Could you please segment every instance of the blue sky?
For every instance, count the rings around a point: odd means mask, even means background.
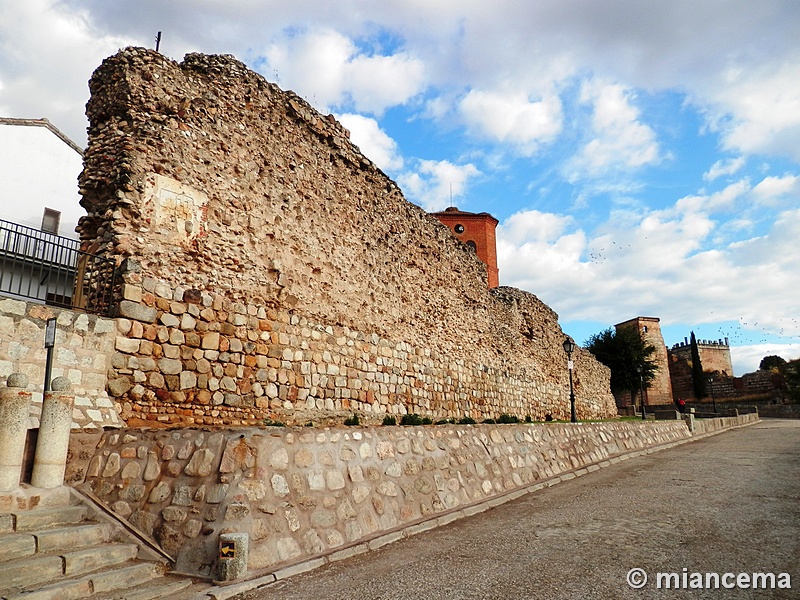
[[[0,2],[0,116],[48,118],[83,146],[88,79],[103,58],[128,45],[153,47],[156,31],[162,31],[161,52],[179,61],[186,52],[230,53],[285,89],[293,89],[323,113],[333,113],[351,130],[352,140],[402,188],[408,200],[435,211],[453,203],[465,211],[488,211],[497,217],[501,284],[531,290],[559,314],[563,329],[579,342],[616,323],[638,316],[659,317],[667,346],[680,342],[693,330],[700,339],[730,338],[735,373],[753,371],[765,354],[800,358],[800,81],[800,4],[793,0],[661,1],[399,0],[191,1],[147,0],[131,3],[80,0]]]

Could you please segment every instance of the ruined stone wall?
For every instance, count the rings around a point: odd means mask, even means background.
[[[235,424],[255,422],[273,410],[351,410],[484,417],[502,413],[565,416],[568,384],[558,316],[533,295],[510,289],[486,290],[486,267],[438,221],[404,199],[398,187],[348,141],[348,132],[330,116],[322,116],[296,95],[282,91],[229,56],[188,55],[180,65],[150,50],[127,49],[104,61],[91,80],[89,145],[80,184],[87,215],[78,226],[85,249],[114,257],[122,266],[122,280],[115,283],[122,317],[114,362],[113,391],[129,410],[177,423],[194,416]],[[608,370],[580,349],[575,357],[579,417],[613,416],[616,411],[608,386]]]
[[[122,423],[115,405],[106,392],[106,377],[116,337],[114,320],[9,298],[0,298],[0,384],[4,383],[11,373],[20,372],[28,376],[32,398],[29,428],[39,428],[47,351],[44,347],[46,321],[52,318],[56,319],[56,338],[52,354],[53,358],[51,377],[67,377],[71,384],[71,393],[75,396],[72,429],[98,429],[106,427],[120,427]]]

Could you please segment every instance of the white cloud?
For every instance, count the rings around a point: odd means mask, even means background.
[[[498,257],[502,284],[530,290],[556,309],[563,319],[614,323],[629,315],[657,315],[666,323],[696,324],[717,321],[741,321],[747,328],[758,322],[758,331],[779,336],[800,336],[800,324],[795,316],[799,313],[797,265],[800,261],[800,213],[800,209],[783,213],[766,235],[718,248],[709,247],[708,241],[714,230],[714,223],[700,213],[683,213],[672,211],[678,217],[669,217],[666,211],[645,214],[632,224],[629,219],[608,222],[602,231],[590,236],[568,217],[525,210],[508,218],[498,228]]]
[[[703,174],[703,179],[710,182],[722,176],[728,175],[732,175],[739,171],[744,166],[745,162],[744,157],[717,160],[707,172]]]
[[[0,81],[4,82],[0,90],[0,104],[4,116],[27,118],[47,118],[80,145],[85,143],[85,122],[83,107],[88,96],[87,79],[104,58],[129,43],[129,38],[115,34],[107,34],[94,28],[87,13],[45,0],[27,0],[23,2],[0,2]]]
[[[425,73],[423,63],[405,53],[400,53],[390,56],[359,56],[353,59],[348,69],[346,82],[349,94],[357,110],[380,115],[386,108],[404,103],[422,91],[425,85]]]
[[[277,78],[282,87],[290,87],[303,96],[313,105],[327,109],[340,106],[352,106],[355,110],[380,115],[389,107],[402,104],[422,91],[426,85],[424,67],[421,61],[404,52],[400,52],[389,56],[369,56],[361,53],[350,38],[332,29],[321,29],[292,34],[275,41],[265,50],[266,65],[261,70],[270,78]]]
[[[730,68],[721,75],[717,90],[708,99],[713,105],[709,113],[714,128],[722,132],[724,148],[746,153],[784,154],[800,161],[800,148],[797,143],[800,133],[800,87],[797,83],[800,79],[800,55],[796,55],[790,60],[759,69],[746,69],[739,66]]]
[[[562,109],[560,100],[556,94],[550,93],[537,100],[531,100],[526,93],[518,91],[510,92],[501,89],[494,91],[471,90],[459,102],[458,111],[470,131],[475,135],[497,142],[511,144],[523,155],[532,155],[541,144],[552,141],[562,128]]]
[[[360,148],[364,155],[374,162],[378,167],[387,172],[397,171],[403,168],[404,164],[403,158],[399,155],[396,142],[381,129],[375,119],[355,114],[344,114],[339,117],[340,122],[351,132],[351,140]]]
[[[480,171],[472,164],[456,165],[446,160],[442,161],[420,160],[415,171],[410,171],[398,176],[398,182],[407,198],[417,202],[427,211],[439,211],[456,202],[460,196],[463,196],[470,180],[480,175]]]
[[[735,208],[737,200],[741,199],[751,188],[748,180],[744,179],[726,186],[723,190],[714,193],[702,195],[694,195],[685,197],[678,200],[675,206],[675,212],[680,213],[694,213],[701,212],[706,214],[714,212],[726,211],[730,211]]]
[[[520,245],[527,243],[550,243],[556,241],[574,222],[573,217],[541,212],[536,210],[526,210],[512,215],[497,228],[499,238],[503,239],[510,247],[515,244]]]
[[[342,103],[345,94],[344,73],[347,64],[357,49],[349,38],[333,30],[325,30],[306,33],[274,41],[265,51],[267,66],[262,69],[268,77],[277,79],[283,89],[290,88],[306,98],[311,104],[325,109]]]
[[[584,177],[605,174],[610,170],[624,170],[635,169],[661,160],[658,144],[655,133],[651,128],[640,121],[640,111],[632,105],[635,95],[632,91],[618,84],[606,84],[595,82],[587,82],[582,88],[580,98],[582,103],[593,105],[593,112],[591,122],[590,139],[574,158],[570,167],[570,179],[574,181]]]
[[[753,188],[753,196],[759,204],[773,205],[787,196],[792,195],[796,197],[800,196],[800,177],[789,175],[785,175],[781,177],[769,176],[765,178]]]

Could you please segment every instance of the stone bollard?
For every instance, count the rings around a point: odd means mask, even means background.
[[[48,489],[58,487],[63,484],[72,420],[72,408],[74,400],[74,395],[70,394],[70,381],[65,377],[56,377],[51,384],[52,390],[45,393],[42,408],[38,438],[31,481],[31,486]]]
[[[28,383],[28,377],[21,373],[12,373],[7,380],[7,387],[0,390],[0,491],[12,491],[19,487],[28,427],[29,410],[32,394],[26,390]]]
[[[219,580],[225,582],[240,579],[246,574],[247,568],[249,545],[249,537],[247,533],[236,532],[220,534],[219,541],[220,546],[219,563]]]
[[[683,414],[683,417],[691,434],[694,434],[695,430],[695,408],[689,408],[687,412]]]

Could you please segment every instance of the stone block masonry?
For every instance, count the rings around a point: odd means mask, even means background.
[[[107,374],[114,348],[116,326],[114,320],[9,298],[0,298],[0,384],[4,383],[11,373],[20,372],[26,374],[31,386],[27,389],[33,394],[29,427],[38,428],[42,405],[42,394],[45,376],[46,351],[44,347],[45,327],[48,319],[55,318],[57,326],[53,358],[52,378],[66,377],[71,385],[71,392],[75,397],[72,413],[72,429],[97,429],[105,427],[119,427],[123,425],[115,404],[106,391]]]
[[[224,296],[201,291],[175,289],[146,277],[141,288],[126,284],[125,295],[142,298],[141,304],[125,300],[121,307],[122,318],[117,319],[117,336],[111,362],[115,375],[108,384],[113,395],[126,398],[121,405],[123,418],[135,417],[173,424],[210,425],[257,425],[267,416],[298,422],[342,419],[356,411],[374,423],[387,414],[419,413],[439,418],[457,418],[466,415],[481,419],[508,413],[544,420],[547,414],[566,419],[570,413],[564,386],[554,385],[546,375],[532,376],[516,364],[502,370],[445,356],[427,347],[420,348],[340,326],[323,325],[291,313],[267,307],[233,302]],[[583,354],[577,359],[577,388],[581,398],[580,416],[595,417],[606,414],[602,401],[585,395],[590,388],[581,378],[596,365]],[[149,309],[146,322],[131,318]],[[558,373],[554,368],[550,375],[558,382]]]
[[[277,88],[230,56],[188,55],[180,65],[151,50],[128,48],[105,60],[90,80],[89,141],[80,183],[86,215],[79,225],[83,249],[114,258],[121,267],[121,279],[113,284],[120,318],[108,391],[122,402],[124,416],[140,415],[175,424],[249,424],[282,410],[297,422],[335,411],[362,411],[367,415],[414,412],[435,416],[486,418],[509,412],[520,417],[566,416],[569,384],[557,315],[533,295],[509,288],[486,289],[486,267],[438,221],[404,199],[398,187],[349,141],[349,133],[331,116],[322,116],[298,96]],[[574,357],[579,417],[615,416],[607,369],[580,350]]]
[[[107,506],[156,541],[176,559],[177,570],[215,577],[219,533],[244,532],[250,536],[249,565],[250,573],[353,548],[385,534],[439,518],[446,520],[458,510],[471,515],[470,508],[561,475],[570,477],[634,452],[690,439],[689,431],[682,421],[641,424],[628,422],[560,424],[345,428],[289,428],[204,430],[134,430],[104,433],[87,465],[85,485]],[[74,455],[89,453],[86,446]]]

